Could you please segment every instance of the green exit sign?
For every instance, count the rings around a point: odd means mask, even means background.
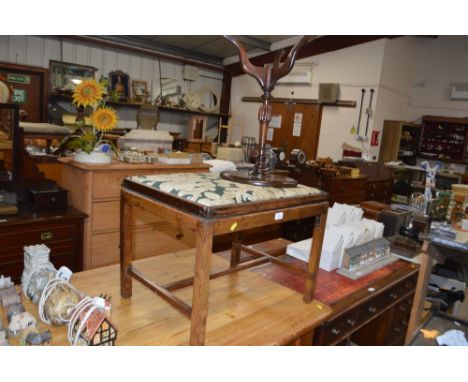
[[[24,89],[15,89],[13,90],[12,101],[13,103],[17,103],[22,104],[26,103],[27,99],[26,94],[26,90]]]
[[[7,73],[7,81],[9,82],[26,84],[30,84],[30,76],[24,75]]]

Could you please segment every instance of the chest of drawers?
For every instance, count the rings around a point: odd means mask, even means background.
[[[410,313],[413,302],[418,272],[409,264],[408,266],[364,289],[350,295],[332,305],[333,313],[315,332],[314,345],[335,345],[351,341],[359,345],[373,346],[394,345],[403,345],[409,320]],[[368,290],[374,290],[371,294]]]
[[[120,219],[120,190],[122,181],[126,176],[145,175],[160,173],[191,172],[207,172],[210,166],[203,164],[186,165],[140,164],[113,163],[106,165],[94,165],[77,163],[68,158],[60,158],[63,165],[61,186],[68,190],[68,203],[86,213],[89,217],[84,221],[83,238],[83,268],[88,269],[118,263],[119,259]],[[178,231],[161,219],[137,208],[132,229],[135,233],[135,245],[134,252],[137,259],[192,247],[196,244],[192,233],[184,230]]]
[[[23,246],[46,244],[51,250],[51,260],[56,268],[65,265],[75,272],[82,270],[82,245],[83,221],[86,215],[75,209],[69,208],[64,211],[56,211],[48,213],[31,213],[24,208],[20,208],[19,215],[5,218],[0,224],[0,274],[12,277],[16,283],[20,280],[23,269]]]
[[[413,302],[419,270],[419,266],[401,259],[357,280],[352,280],[340,275],[335,271],[329,272],[319,269],[317,279],[317,286],[315,298],[331,307],[333,311],[326,320],[314,330],[313,337],[301,339],[301,345],[333,345],[354,343],[360,345],[403,345]],[[287,272],[273,264],[266,264],[253,270],[272,281],[302,293],[304,289],[304,283],[298,276]],[[281,238],[262,244],[274,253],[281,253],[290,242]],[[303,262],[286,256],[286,260],[300,266],[304,266]]]

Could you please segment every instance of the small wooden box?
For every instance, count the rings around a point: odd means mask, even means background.
[[[30,206],[33,211],[38,212],[42,212],[54,210],[59,210],[67,208],[67,193],[68,191],[58,186],[50,187],[33,186],[27,189],[26,188],[24,195],[26,203]]]
[[[379,219],[381,211],[385,210],[389,208],[389,205],[380,202],[374,201],[365,201],[360,203],[360,207],[364,210],[364,217],[369,219],[373,219],[374,220],[379,221]]]

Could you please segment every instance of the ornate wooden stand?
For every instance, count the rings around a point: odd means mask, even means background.
[[[306,44],[315,39],[315,37],[307,36],[303,36],[299,42],[291,49],[288,55],[283,63],[280,63],[285,51],[282,51],[276,56],[273,64],[269,64],[264,67],[256,67],[250,61],[243,45],[234,36],[224,36],[236,46],[239,52],[240,61],[245,72],[257,80],[263,92],[261,105],[258,114],[258,118],[260,123],[259,144],[259,153],[254,167],[249,173],[234,171],[220,173],[222,178],[242,183],[246,183],[261,186],[286,187],[294,187],[298,184],[296,180],[279,175],[271,175],[267,166],[267,161],[265,149],[267,132],[271,118],[271,94],[277,81],[288,74],[292,69],[296,59],[297,52]]]

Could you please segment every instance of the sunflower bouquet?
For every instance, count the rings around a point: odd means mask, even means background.
[[[73,103],[78,107],[90,107],[94,110],[91,115],[92,128],[85,128],[83,121],[77,121],[79,134],[72,137],[67,146],[72,149],[79,149],[89,154],[97,150],[101,144],[108,143],[115,152],[115,148],[113,144],[102,139],[104,133],[110,131],[116,126],[118,118],[116,112],[111,108],[105,106],[104,91],[103,85],[95,80],[86,80],[77,85],[73,93]]]

